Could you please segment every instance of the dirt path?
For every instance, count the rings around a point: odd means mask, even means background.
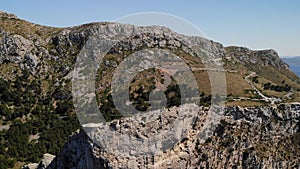
[[[274,104],[283,101],[279,98],[271,97],[266,96],[259,91],[249,78],[256,76],[256,74],[257,73],[253,72],[252,73],[245,77],[245,79],[249,84],[257,93],[261,98],[262,96],[262,100],[266,101],[267,102],[271,102],[269,103]]]

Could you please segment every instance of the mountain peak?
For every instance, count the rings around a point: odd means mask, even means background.
[[[292,168],[299,168],[300,149],[297,141],[300,137],[299,125],[300,109],[300,79],[288,69],[275,50],[270,49],[257,51],[242,47],[225,47],[221,44],[204,38],[179,34],[166,27],[156,26],[139,26],[117,23],[99,22],[64,28],[55,28],[34,24],[18,18],[12,14],[0,12],[0,141],[0,163],[2,168],[13,168],[16,161],[23,163],[36,162],[45,154],[40,166],[46,166],[53,156],[46,153],[58,155],[47,168],[110,168],[114,166],[125,168],[215,168],[238,168],[256,168],[285,167],[281,161]],[[115,83],[122,88],[116,90],[126,115],[120,112],[114,101],[112,86]],[[93,81],[85,90],[77,84],[90,82],[89,70],[96,70]],[[98,107],[107,123],[97,125],[99,114],[93,113]],[[218,108],[223,98],[226,99],[224,112]],[[89,129],[89,133],[80,132],[72,133],[81,128]],[[131,106],[142,113],[131,114]],[[118,83],[129,79],[128,87]],[[179,57],[183,64],[176,59],[171,59],[174,55]],[[89,98],[97,105],[90,107]],[[75,106],[79,106],[84,113],[78,112]],[[197,104],[183,104],[195,100]],[[97,56],[103,53],[108,53],[102,58]],[[106,50],[96,49],[103,46]],[[136,73],[131,80],[131,73]],[[130,150],[126,147],[130,142]],[[157,60],[158,64],[151,64]],[[126,116],[129,111],[131,117]],[[215,105],[212,101],[219,102]],[[115,135],[109,134],[115,131]],[[121,77],[114,81],[117,76]]]
[[[242,62],[246,64],[250,64],[253,65],[253,64],[257,65],[262,65],[273,66],[277,68],[282,68],[287,69],[289,68],[287,64],[280,58],[278,54],[274,49],[256,50],[251,50],[245,47],[242,47],[230,46],[225,48],[227,55],[230,57],[237,59]]]

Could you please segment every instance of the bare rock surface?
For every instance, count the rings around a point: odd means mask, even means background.
[[[38,167],[43,168],[75,169],[110,168],[209,168],[300,168],[300,103],[281,104],[277,103],[267,106],[242,108],[238,106],[227,107],[220,117],[215,119],[210,116],[209,108],[186,105],[181,105],[186,108],[183,114],[178,113],[182,107],[174,107],[158,111],[150,111],[140,115],[119,120],[114,120],[106,124],[86,124],[82,127],[89,129],[88,134],[82,130],[71,136],[61,151],[56,157],[46,154]],[[277,70],[288,71],[288,65],[282,61],[274,50],[267,50],[255,51],[242,47],[225,47],[221,44],[201,37],[190,37],[176,33],[168,28],[159,26],[140,27],[132,25],[116,23],[93,23],[67,28],[53,28],[32,24],[19,19],[15,15],[0,12],[0,18],[4,25],[0,25],[0,67],[12,73],[6,73],[12,76],[17,75],[17,69],[27,70],[37,78],[49,81],[54,81],[54,85],[58,84],[63,79],[71,79],[74,72],[74,66],[78,55],[82,49],[91,38],[105,39],[111,43],[97,45],[113,45],[106,49],[108,53],[117,55],[125,51],[129,53],[147,48],[155,48],[164,49],[174,52],[181,52],[193,57],[201,57],[202,62],[206,67],[198,70],[211,70],[215,72],[226,72],[215,67],[222,67],[225,62],[230,62],[235,65],[243,65],[247,71],[258,72],[269,66]],[[72,97],[70,93],[65,93],[52,96],[56,99],[68,99]],[[106,61],[105,66],[117,67],[116,63]],[[15,21],[22,26],[21,31],[17,31]],[[217,123],[205,123],[216,119]],[[28,165],[28,167],[34,168],[37,164]],[[297,78],[289,78],[296,83]],[[228,73],[241,73],[234,70]],[[150,63],[144,63],[146,68]]]
[[[300,106],[299,102],[292,104],[281,104],[275,108],[270,107],[242,108],[237,106],[226,108],[225,113],[212,135],[202,143],[199,134],[203,125],[208,112],[205,108],[200,108],[196,116],[196,120],[191,124],[187,123],[190,127],[185,138],[175,144],[169,149],[158,151],[150,155],[135,155],[130,151],[119,154],[115,151],[111,151],[103,149],[83,132],[71,137],[60,155],[58,155],[49,168],[55,168],[59,166],[63,168],[82,168],[83,164],[89,164],[91,168],[179,168],[248,168],[299,168],[299,151],[299,143],[295,139],[299,138],[299,128]],[[133,119],[116,121],[112,122],[115,126],[117,130],[122,130],[128,135],[143,138],[150,138],[153,132],[148,132],[138,135],[137,131],[143,131],[138,126],[132,125]],[[167,123],[161,123],[157,120],[157,127],[160,123],[162,128],[168,128]],[[112,142],[116,142],[120,140],[120,136],[111,137]],[[169,113],[175,113],[180,108],[172,108]],[[145,149],[137,149],[138,152],[143,152]],[[67,161],[73,161],[71,167]],[[106,161],[106,163],[99,163],[99,161]],[[135,118],[135,122],[139,122]],[[155,132],[158,129],[154,128]]]

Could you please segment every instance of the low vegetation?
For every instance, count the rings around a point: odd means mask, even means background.
[[[76,130],[80,127],[73,110],[73,105],[70,97],[66,98],[66,92],[62,86],[58,86],[48,91],[47,95],[43,96],[42,93],[41,83],[39,79],[35,78],[27,71],[23,71],[21,76],[16,77],[15,81],[0,79],[0,117],[2,120],[2,125],[5,124],[9,125],[9,129],[7,130],[0,131],[0,169],[12,168],[17,161],[26,162],[39,162],[43,154],[47,152],[54,154],[58,154],[68,137]],[[37,136],[38,139],[30,139],[30,136]]]

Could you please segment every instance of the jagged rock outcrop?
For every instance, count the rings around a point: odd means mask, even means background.
[[[48,52],[48,51],[44,46],[45,42],[41,40],[33,39],[28,39],[24,37],[21,35],[16,34],[12,35],[7,32],[3,30],[1,31],[0,44],[0,64],[5,64],[10,63],[19,64],[21,69],[25,69],[31,71],[34,75],[38,72],[47,72],[48,68],[47,69],[48,66],[43,60],[51,59],[49,58],[51,57]]]
[[[261,66],[267,66],[265,65],[273,66],[277,68],[282,68],[287,69],[289,68],[287,64],[280,59],[278,53],[274,50],[271,49],[267,50],[254,51],[244,47],[240,47],[230,46],[231,47],[226,47],[225,49],[227,53],[227,56],[237,60],[246,65],[248,64],[252,65]]]
[[[13,19],[17,19],[17,16],[13,14],[4,12],[2,11],[0,11],[0,17],[2,18]]]
[[[41,162],[40,163],[37,168],[40,169],[46,169],[51,163],[55,157],[56,156],[46,153],[48,154],[44,154]]]
[[[197,55],[201,54],[201,59],[205,62],[209,62],[218,59],[226,58],[226,56],[235,57],[245,64],[250,63],[255,64],[258,62],[265,65],[271,65],[280,68],[287,68],[287,66],[279,57],[277,53],[273,50],[252,51],[249,49],[241,47],[230,47],[224,48],[222,44],[200,37],[189,37],[184,35],[178,34],[167,28],[158,26],[141,27],[130,25],[115,23],[93,23],[65,29],[41,27],[36,31],[34,26],[24,29],[33,29],[34,32],[45,31],[45,34],[40,33],[26,36],[12,33],[8,30],[0,28],[1,37],[0,38],[1,43],[0,48],[0,63],[9,62],[21,64],[22,67],[30,70],[34,73],[38,72],[41,74],[48,71],[56,71],[65,74],[72,70],[72,63],[76,58],[76,56],[89,38],[94,35],[100,35],[119,42],[110,49],[110,53],[119,53],[127,50],[131,51],[138,50],[145,47],[152,48],[156,47],[163,48],[167,48],[171,50],[179,50],[192,55]],[[0,18],[20,20],[15,15],[2,12],[0,14]],[[50,65],[54,60],[58,64]]]
[[[206,107],[202,107],[191,116],[178,116],[178,107],[173,107],[161,113],[160,118],[148,120],[143,122],[138,118],[115,120],[111,122],[109,127],[117,134],[111,141],[123,141],[121,135],[127,135],[138,140],[144,140],[150,142],[156,142],[150,139],[164,130],[173,130],[172,122],[176,119],[181,118],[179,127],[186,129],[179,138],[165,148],[160,145],[165,145],[170,135],[161,140],[165,144],[157,144],[158,151],[153,151],[153,154],[139,155],[140,150],[146,151],[140,144],[137,151],[120,152],[108,150],[117,150],[107,144],[103,147],[102,143],[96,142],[91,135],[95,138],[101,138],[105,133],[97,131],[97,127],[91,127],[92,132],[87,134],[82,131],[71,136],[61,151],[53,161],[49,160],[40,163],[40,168],[115,168],[262,168],[300,168],[300,146],[299,142],[300,138],[299,120],[300,116],[300,103],[243,108],[238,106],[227,107],[217,126],[214,126],[212,131],[204,137],[201,132],[209,112]],[[159,48],[188,54],[187,58],[191,63],[195,62],[192,57],[201,57],[202,63],[223,66],[223,62],[231,62],[237,65],[243,65],[242,73],[237,70],[209,69],[213,72],[225,72],[242,80],[245,74],[262,69],[266,66],[270,66],[274,69],[283,69],[288,71],[288,66],[282,61],[274,50],[253,51],[242,47],[230,47],[224,48],[222,44],[200,37],[190,37],[176,33],[167,28],[158,26],[140,27],[132,25],[113,23],[94,23],[68,28],[52,28],[35,25],[19,19],[14,15],[0,12],[0,17],[3,22],[0,26],[0,65],[6,65],[13,64],[17,69],[28,70],[36,78],[44,79],[42,86],[44,91],[52,98],[42,100],[52,105],[51,109],[62,105],[56,105],[57,100],[71,100],[71,92],[63,90],[71,83],[61,79],[71,79],[77,56],[88,40],[95,34],[114,43],[108,52],[113,55],[130,53],[146,48]],[[58,119],[67,119],[66,114],[75,112],[60,112]],[[49,86],[61,86],[62,90],[48,91]],[[108,62],[104,64],[108,67],[117,67],[117,62]],[[203,71],[208,69],[201,67],[193,67],[195,71]],[[14,76],[18,70],[12,70],[16,72],[2,73]],[[18,33],[16,24],[22,29]],[[123,146],[128,146],[127,142],[123,142]],[[240,101],[246,98],[236,98]],[[147,112],[149,117],[153,112]]]
[[[66,143],[59,156],[55,157],[53,161],[48,166],[44,166],[50,169],[56,169],[61,168],[59,169],[68,168],[88,169],[95,168],[109,168],[109,163],[107,160],[102,158],[98,156],[94,156],[93,151],[95,147],[95,146],[85,133],[81,131],[76,133],[72,136],[70,138]]]
[[[39,163],[33,163],[27,164],[23,167],[21,168],[24,169],[44,169],[48,167],[51,162],[52,162],[55,157],[56,156],[47,153],[45,154],[44,154],[41,162]]]
[[[63,168],[82,168],[82,164],[87,164],[96,168],[198,168],[295,168],[299,168],[300,146],[299,140],[300,132],[299,119],[300,121],[300,103],[293,104],[282,104],[277,107],[270,107],[242,108],[237,106],[226,108],[225,113],[212,136],[207,139],[204,143],[199,142],[200,138],[197,133],[203,125],[207,112],[205,109],[201,109],[196,121],[186,137],[180,141],[170,149],[163,151],[156,152],[153,156],[131,156],[129,151],[127,155],[117,155],[102,149],[97,144],[93,144],[89,137],[87,137],[83,131],[80,133],[71,137],[62,152],[50,166],[58,166],[57,164]],[[102,160],[106,161],[106,165],[94,163]],[[131,125],[130,131],[134,132],[138,129]],[[113,140],[117,141],[119,137],[114,137]],[[170,110],[176,113],[176,109]],[[121,128],[127,125],[122,124]],[[148,137],[146,132],[144,137]],[[68,161],[73,161],[70,165]]]
[[[0,46],[1,52],[1,63],[3,62],[7,62],[20,63],[24,60],[29,59],[28,55],[29,53],[28,52],[32,50],[34,46],[33,42],[19,35],[16,35],[8,36],[7,33],[3,33],[2,37],[1,38],[1,48]],[[30,66],[35,66],[35,64],[34,64]]]

